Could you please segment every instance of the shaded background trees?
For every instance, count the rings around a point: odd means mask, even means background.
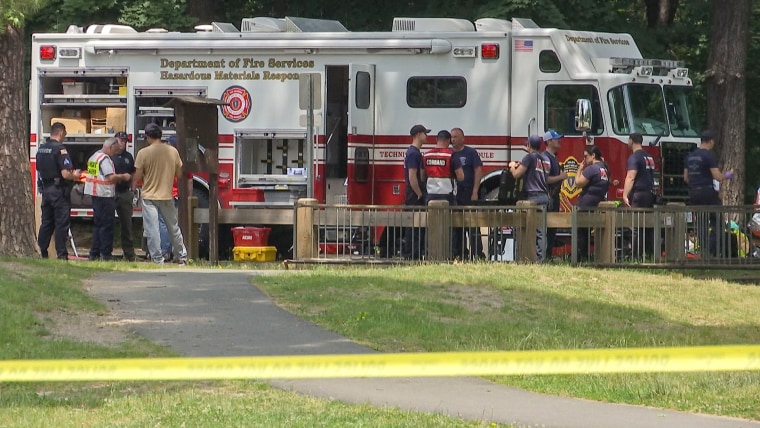
[[[744,98],[752,100],[760,98],[757,71],[760,60],[760,41],[749,36],[760,32],[760,21],[749,17],[756,16],[760,6],[760,0],[713,1],[644,0],[391,0],[382,2],[310,0],[85,0],[19,0],[3,2],[0,8],[4,32],[0,38],[0,66],[4,72],[4,83],[0,91],[5,96],[0,111],[3,122],[0,128],[0,172],[5,194],[8,184],[30,176],[27,158],[28,126],[23,118],[27,112],[23,91],[26,86],[18,67],[29,67],[29,61],[18,64],[19,45],[30,46],[30,32],[41,31],[63,32],[71,23],[83,27],[95,23],[122,23],[143,30],[154,27],[185,31],[192,30],[194,25],[216,21],[240,23],[241,18],[259,16],[299,16],[338,20],[351,30],[389,30],[394,16],[444,16],[474,19],[487,16],[500,18],[529,17],[543,27],[631,33],[645,57],[683,60],[687,63],[702,107],[700,123],[716,128],[722,138],[719,143],[722,167],[735,170],[743,180],[728,185],[727,203],[750,202],[755,189],[760,182],[760,142],[755,137],[760,131],[760,106],[750,102],[745,109]],[[29,183],[25,182],[24,190],[12,196],[21,207],[30,196]],[[0,218],[0,233],[17,222],[2,214]],[[28,252],[28,243],[21,242],[10,246]],[[0,243],[0,253],[9,254],[6,244]],[[30,223],[22,225],[24,230],[32,228]],[[20,32],[25,22],[27,33]],[[746,193],[741,189],[746,182]]]

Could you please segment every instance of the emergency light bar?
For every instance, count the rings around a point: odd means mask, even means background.
[[[630,73],[637,67],[637,74],[641,76],[649,76],[653,75],[655,70],[665,70],[680,69],[687,70],[685,75],[688,75],[688,70],[684,68],[685,64],[684,61],[655,59],[631,58],[626,58],[614,57],[609,59],[612,70],[612,72],[623,73]],[[677,77],[685,77],[678,74]]]

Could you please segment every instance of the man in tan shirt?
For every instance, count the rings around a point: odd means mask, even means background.
[[[138,152],[135,162],[135,174],[133,184],[142,181],[142,208],[143,226],[146,232],[149,255],[153,263],[164,264],[164,258],[161,251],[159,225],[159,211],[166,224],[172,245],[173,257],[181,266],[187,263],[187,253],[182,234],[178,226],[177,209],[174,205],[172,191],[174,178],[181,178],[182,162],[177,151],[173,146],[161,142],[162,133],[161,128],[152,122],[145,127],[145,134],[149,145]]]

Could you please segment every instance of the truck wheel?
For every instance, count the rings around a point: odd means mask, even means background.
[[[199,252],[199,258],[204,259],[209,259],[209,233],[208,224],[199,224],[198,226],[199,246],[198,244]],[[209,198],[208,194],[205,190],[194,186],[192,194],[198,201],[198,208],[209,208]]]

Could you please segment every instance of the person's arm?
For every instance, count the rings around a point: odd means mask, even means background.
[[[585,162],[582,162],[576,174],[575,183],[576,187],[582,188],[586,186],[589,182],[589,179],[584,175],[585,169]]]
[[[547,184],[552,185],[563,181],[567,179],[569,177],[568,176],[567,172],[562,169],[560,169],[560,173],[558,175],[554,176],[548,176],[547,179]]]
[[[474,177],[473,190],[471,196],[471,200],[479,200],[479,190],[480,182],[483,176],[482,167],[478,166],[474,168]]]
[[[418,170],[415,168],[408,168],[409,179],[409,183],[412,190],[417,195],[418,199],[422,198],[423,193],[420,187],[420,183],[418,182],[417,173]]]
[[[732,178],[733,177],[733,173],[729,172],[723,173],[717,168],[711,168],[710,170],[712,177],[716,180],[720,181],[724,181]]]
[[[456,180],[459,182],[463,181],[465,177],[464,176],[463,168],[461,167],[457,168],[456,168],[454,172],[455,172]]]
[[[115,174],[110,174],[106,177],[108,181],[115,184],[122,181],[129,181],[131,177],[131,175],[127,173],[119,174],[117,174],[113,173]]]
[[[527,169],[523,164],[519,164],[516,168],[512,170],[512,174],[514,178],[519,179],[524,176],[527,171]]]
[[[624,185],[623,196],[623,201],[625,205],[630,207],[629,195],[632,190],[635,179],[637,175],[637,170],[633,169],[634,170],[628,170],[626,176]]]
[[[143,173],[142,168],[136,168],[135,171],[132,182],[131,183],[131,189],[134,191],[137,184],[138,183],[142,181],[143,177]]]
[[[61,176],[66,180],[74,181],[78,181],[79,180],[79,176],[81,172],[80,170],[66,169],[62,169],[61,172]]]
[[[686,184],[690,184],[689,183],[688,169],[685,168],[683,174],[683,178]]]

